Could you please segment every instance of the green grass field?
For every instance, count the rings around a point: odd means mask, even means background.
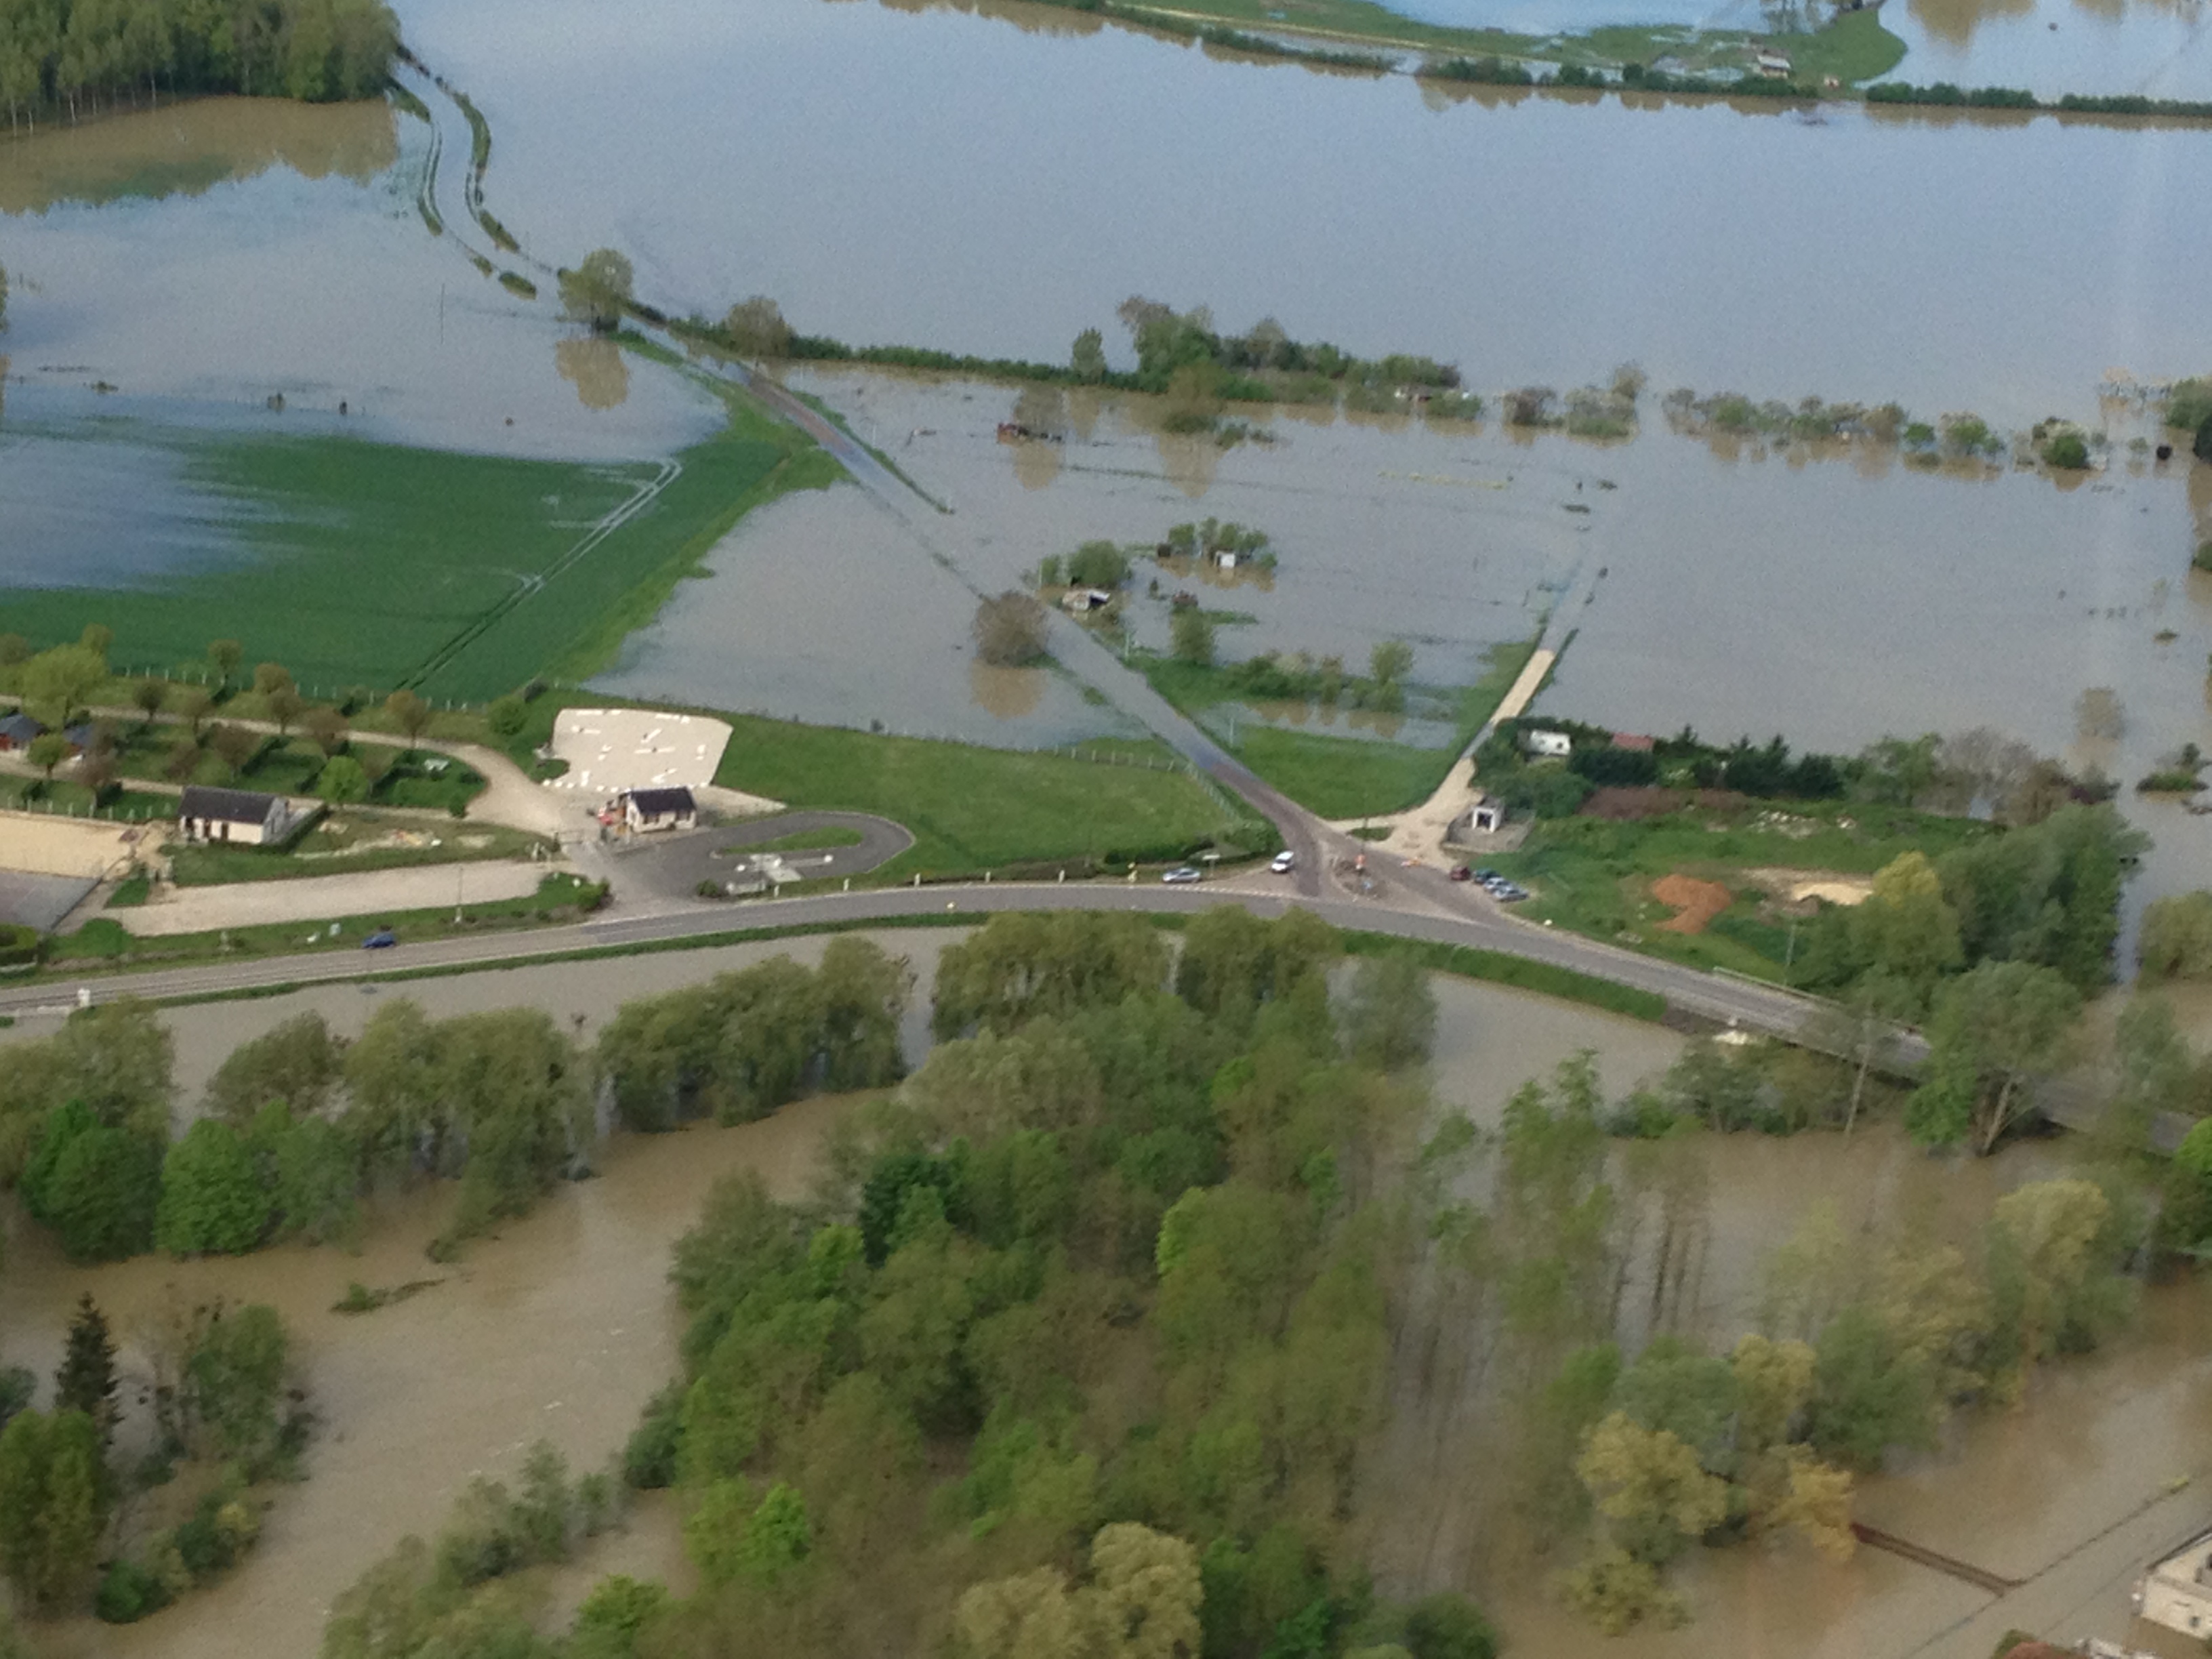
[[[604,465],[467,455],[332,437],[264,438],[131,429],[129,439],[174,448],[198,509],[207,512],[243,556],[125,589],[0,589],[0,629],[43,645],[76,638],[88,623],[112,628],[115,663],[155,667],[203,664],[210,639],[239,639],[248,663],[282,661],[310,693],[362,686],[377,696],[405,683],[435,701],[484,702],[541,675],[580,678],[611,655],[624,633],[650,619],[680,578],[744,510],[784,489],[828,483],[836,466],[799,434],[735,400],[726,429],[672,458],[682,470],[641,512],[588,549],[581,546],[595,525],[660,476],[658,464]]]
[[[1789,922],[1745,872],[1762,868],[1870,875],[1905,851],[1918,850],[1933,858],[1990,830],[1973,821],[1861,804],[1771,803],[1719,813],[1698,809],[1636,823],[1581,817],[1539,821],[1521,849],[1481,860],[1529,888],[1532,897],[1516,908],[1521,915],[1699,967],[1718,967],[1779,981],[1790,956]],[[1675,912],[1649,896],[1652,881],[1674,872],[1727,886],[1736,898],[1702,933],[1685,934],[1659,928]]]
[[[915,835],[916,845],[884,868],[883,876],[940,875],[1067,860],[1157,861],[1173,859],[1218,835],[1231,835],[1249,851],[1272,845],[1272,830],[1248,820],[1224,823],[1224,811],[1202,787],[1184,772],[1096,763],[1055,753],[1026,753],[801,725],[747,716],[726,716],[735,730],[715,780],[720,785],[781,799],[793,807],[867,811],[897,821]]]
[[[1256,774],[1319,816],[1335,820],[1387,815],[1416,805],[1433,793],[1460,752],[1499,703],[1534,649],[1533,641],[1494,646],[1486,653],[1481,677],[1457,692],[1454,737],[1447,746],[1427,748],[1377,739],[1334,737],[1249,720],[1238,723],[1233,750]],[[1221,670],[1151,655],[1140,663],[1149,682],[1176,708],[1193,716],[1224,703],[1241,701],[1243,696]]]

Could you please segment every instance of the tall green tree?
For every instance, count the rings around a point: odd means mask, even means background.
[[[65,1607],[88,1587],[105,1523],[100,1434],[92,1419],[79,1411],[59,1410],[52,1413],[22,1411],[0,1433],[0,1575],[8,1578],[21,1607],[52,1613]]]
[[[561,272],[559,289],[568,316],[600,333],[611,333],[619,327],[631,299],[634,272],[629,258],[611,248],[599,248],[587,254],[574,270]]]
[[[2018,960],[1984,963],[1944,988],[1928,1030],[1929,1053],[1923,1081],[1908,1102],[1905,1123],[1915,1139],[1930,1146],[1969,1143],[1977,1153],[1986,1154],[2030,1107],[2025,1087],[2032,1077],[2051,1068],[2064,1048],[2080,1012],[2081,994],[2058,970]]]
[[[269,1232],[272,1218],[271,1200],[262,1163],[239,1130],[216,1119],[201,1119],[169,1150],[163,1164],[161,1195],[155,1219],[155,1243],[161,1250],[176,1256],[243,1253],[255,1248]]]
[[[55,1410],[83,1413],[98,1431],[103,1449],[112,1441],[119,1411],[116,1350],[106,1317],[88,1291],[82,1293],[69,1330],[64,1358],[55,1377]]]

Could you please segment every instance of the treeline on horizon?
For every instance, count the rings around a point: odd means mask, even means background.
[[[381,0],[0,0],[0,96],[14,127],[46,110],[67,110],[70,119],[125,100],[202,94],[278,96],[317,102],[367,98],[381,92],[399,43],[397,19]]]

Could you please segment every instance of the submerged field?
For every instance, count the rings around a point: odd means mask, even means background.
[[[663,461],[592,465],[447,453],[324,434],[295,438],[132,428],[122,436],[174,462],[175,512],[193,532],[188,556],[132,574],[125,586],[0,588],[0,629],[40,645],[74,638],[89,623],[111,627],[117,664],[161,670],[203,663],[211,639],[238,639],[248,661],[283,660],[305,686],[331,691],[358,686],[377,696],[405,684],[437,701],[483,702],[544,674],[586,672],[611,653],[623,632],[646,620],[716,538],[748,507],[781,490],[827,482],[835,466],[799,434],[738,405],[724,431]],[[104,434],[69,431],[47,436],[98,446]]]

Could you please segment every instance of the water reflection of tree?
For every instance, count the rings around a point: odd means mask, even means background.
[[[997,720],[1021,719],[1033,714],[1040,704],[1048,671],[1042,668],[999,666],[972,659],[969,672],[971,695],[974,703]]]
[[[580,402],[589,410],[602,410],[619,407],[626,399],[629,388],[628,367],[620,347],[611,340],[599,336],[562,339],[556,346],[556,369],[562,379],[575,385]]]
[[[1213,484],[1221,451],[1212,434],[1176,434],[1162,431],[1156,434],[1156,441],[1164,474],[1188,499],[1202,499]]]
[[[1984,22],[2033,15],[2038,0],[1907,0],[1911,17],[1933,39],[1961,49],[1970,45],[1975,29]]]
[[[1020,442],[1012,447],[1016,477],[1025,489],[1036,490],[1048,487],[1057,477],[1062,467],[1061,445],[1070,425],[1066,392],[1055,386],[1035,385],[1024,388],[1016,399],[1009,419],[1037,439]]]

